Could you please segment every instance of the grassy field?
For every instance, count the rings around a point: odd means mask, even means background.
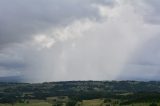
[[[48,97],[46,101],[42,100],[29,100],[29,103],[17,103],[13,105],[16,106],[52,106],[52,104],[56,104],[56,102],[62,102],[63,105],[61,106],[65,106],[65,102],[68,102],[65,100],[69,99],[65,97],[65,98],[52,97]],[[78,106],[102,106],[102,105],[104,101],[103,99],[95,99],[91,100],[83,100],[82,102],[78,102],[77,105]],[[10,104],[0,104],[0,106],[13,106]]]
[[[105,102],[104,104],[104,99],[94,99],[90,100],[84,100],[81,102],[79,102],[75,105],[77,106],[120,106],[118,104],[116,105],[113,103],[115,102]],[[113,99],[113,101],[114,101],[114,100]],[[114,105],[113,105],[113,104],[114,104]]]
[[[53,82],[37,83],[33,84],[25,83],[5,83],[1,82],[0,85],[0,106],[12,106],[11,103],[14,103],[14,106],[68,106],[80,106],[119,106],[120,104],[124,106],[148,106],[153,102],[160,102],[160,81],[139,82],[137,81],[67,81],[61,82]],[[3,103],[9,103],[7,104],[1,104]],[[157,103],[158,105],[159,106],[160,106],[159,103]],[[104,98],[105,99],[100,99],[100,98]],[[126,104],[128,105],[123,105]]]
[[[102,99],[95,99],[91,100],[83,100],[81,104],[80,102],[81,106],[101,106],[102,105],[104,100]]]
[[[68,98],[69,97],[65,97],[65,96],[63,97],[50,97],[45,100],[29,100],[29,103],[15,103],[14,105],[8,104],[0,104],[0,106],[66,106],[66,105]],[[105,99],[94,99],[90,100],[82,100],[81,102],[77,102],[76,106],[120,106],[119,103],[116,103],[114,102],[118,100],[114,100],[112,99],[111,101],[105,102]],[[123,106],[148,106],[152,103],[131,103],[133,104],[125,105],[120,105]],[[56,105],[57,103],[61,103],[61,105]],[[159,105],[157,106],[160,106],[160,103],[156,103]]]
[[[47,102],[40,102],[38,103],[28,103],[30,104],[22,103],[17,103],[13,105],[15,106],[51,106],[53,105]],[[0,104],[0,106],[13,106],[10,104]]]
[[[75,105],[78,106],[120,106],[118,105],[113,105],[109,103],[103,103],[99,101],[98,103],[98,101],[90,100],[88,101],[84,101],[86,102],[80,103],[80,102]],[[47,102],[40,102],[38,103],[28,103],[30,104],[18,103],[14,104],[13,106],[51,106],[53,105]],[[132,103],[134,104],[126,105],[121,105],[124,106],[149,106],[150,103]],[[0,104],[0,106],[12,106],[11,104]],[[65,104],[61,105],[64,106],[65,106]],[[160,106],[160,104],[157,105]]]
[[[45,100],[38,100],[34,99],[33,101],[33,99],[29,100],[26,100],[30,102],[28,103],[15,103],[13,106],[51,106],[55,104],[56,106],[57,103],[61,103],[62,105],[60,106],[65,106],[66,102],[67,104],[68,98],[69,97],[62,96],[60,97],[49,97]],[[0,104],[0,106],[11,106],[13,105],[11,104]]]
[[[92,100],[84,100],[81,102],[79,102],[75,105],[78,106],[150,106],[151,103],[134,103],[127,105],[120,105],[117,103],[116,105],[115,100],[113,100],[110,102],[105,102],[104,104],[104,99],[94,99]],[[160,103],[157,103],[158,106],[160,106]]]
[[[47,102],[44,100],[29,100],[29,103],[15,103],[13,106],[52,106],[52,104]],[[0,104],[0,106],[12,106],[11,104]]]

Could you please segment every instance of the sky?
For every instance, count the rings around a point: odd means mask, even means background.
[[[0,77],[15,77],[20,78],[19,80],[23,82],[35,82],[58,81],[81,80],[140,80],[144,81],[149,80],[160,80],[160,5],[160,0],[0,0]]]

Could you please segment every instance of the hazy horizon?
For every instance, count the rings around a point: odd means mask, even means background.
[[[25,82],[36,82],[59,81],[86,80],[138,80],[147,81],[153,80],[160,81],[160,12],[160,0],[33,0],[1,0],[0,3],[0,78],[17,78],[17,80]]]
[[[26,79],[22,79],[24,78],[20,76],[9,76],[5,77],[0,77],[0,83],[28,83],[32,84],[33,82],[33,84],[40,83],[44,83],[59,82],[91,82],[89,81],[98,82],[115,82],[113,81],[119,82],[123,82],[124,81],[125,82],[129,81],[133,82],[131,81],[136,82],[160,82],[160,80],[155,80],[141,79],[122,79],[108,80],[56,80],[44,81],[46,80],[42,81],[27,81]]]

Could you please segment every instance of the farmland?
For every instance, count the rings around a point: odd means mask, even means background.
[[[160,82],[154,81],[147,82],[131,81],[69,81],[65,82],[53,82],[37,83],[33,84],[27,83],[10,83],[4,82],[0,83],[0,106],[148,106],[152,105],[155,106],[156,105],[160,106]]]

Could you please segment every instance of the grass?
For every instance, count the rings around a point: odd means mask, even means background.
[[[15,106],[51,106],[53,105],[43,100],[29,100],[29,103],[17,103],[13,105]],[[0,106],[13,106],[10,104],[0,104]]]
[[[102,99],[94,99],[92,100],[83,100],[81,104],[81,106],[101,106],[99,105],[103,104],[104,100]]]
[[[65,103],[66,103],[68,98],[66,97],[62,98],[56,97],[51,97],[47,98],[47,100],[29,100],[29,103],[17,103],[13,105],[16,106],[52,106],[52,104],[56,104],[56,101],[55,103],[51,100],[55,100],[55,98],[57,102],[58,100],[61,104],[62,102],[62,106],[66,106]],[[75,105],[78,106],[121,106],[118,104],[114,104],[114,101],[117,101],[113,99],[112,100],[111,102],[104,103],[104,99],[93,99],[91,100],[82,100],[82,102],[79,102]],[[122,106],[148,106],[152,103],[132,103],[134,104],[124,105]],[[0,106],[13,106],[10,104],[0,104]],[[160,106],[160,103],[158,103],[158,106]]]
[[[112,102],[110,102],[104,103],[104,99],[94,99],[92,100],[83,100],[82,102],[78,102],[76,106],[121,106],[118,104],[114,104],[114,101],[116,100],[112,100]],[[124,105],[120,105],[123,106],[148,106],[152,103],[132,103],[134,104]],[[160,106],[160,103],[158,103],[158,106]]]
[[[61,97],[49,97],[45,100],[49,103],[54,104],[62,103],[62,106],[66,106],[65,105],[68,101],[69,100],[68,97],[64,96],[59,96]]]

